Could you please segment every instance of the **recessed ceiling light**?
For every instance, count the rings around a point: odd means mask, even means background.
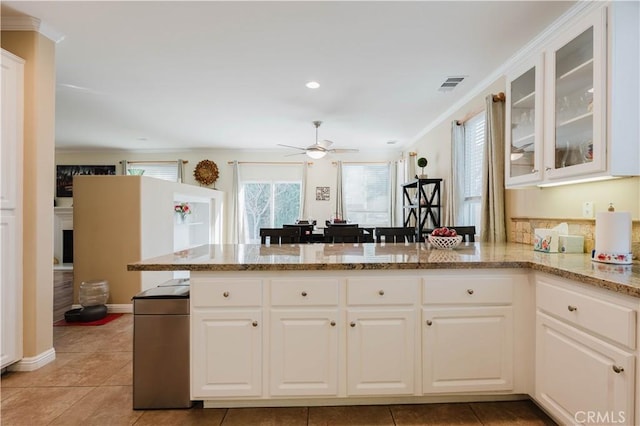
[[[306,83],[306,87],[312,89],[316,89],[320,87],[320,84],[318,82],[314,81],[309,81],[311,82]]]
[[[395,140],[390,140],[386,142],[388,143],[386,144],[392,145],[397,143],[397,141]]]
[[[146,137],[138,137],[137,140],[140,141],[146,141],[149,139]]]

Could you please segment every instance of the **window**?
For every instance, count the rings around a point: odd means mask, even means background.
[[[485,140],[485,113],[481,112],[464,123],[465,131],[463,165],[463,183],[464,195],[460,212],[462,223],[466,225],[476,225],[476,233],[480,233],[481,215],[482,181],[483,155]]]
[[[390,201],[391,194],[390,187],[390,164],[343,164],[342,181],[346,219],[354,223],[371,226],[391,226]]]
[[[142,175],[174,182],[178,182],[179,172],[178,168],[180,159],[177,161],[160,161],[156,162],[146,161],[138,161],[126,162],[127,175]]]
[[[300,215],[300,202],[301,182],[273,182],[264,181],[260,182],[244,182],[242,192],[243,196],[244,218],[246,225],[246,240],[253,243],[260,243],[260,228],[266,228],[281,227],[285,224],[294,224]]]

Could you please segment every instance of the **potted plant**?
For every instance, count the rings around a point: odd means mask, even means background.
[[[427,166],[428,162],[426,158],[422,157],[421,157],[417,159],[417,164],[422,170],[422,172],[419,178],[427,178],[427,176],[424,172],[424,168]]]

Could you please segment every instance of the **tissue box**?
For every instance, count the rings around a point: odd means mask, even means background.
[[[551,229],[543,229],[535,228],[534,231],[534,251],[538,251],[550,253],[557,253],[559,245],[559,231]]]
[[[576,235],[559,235],[559,251],[565,253],[584,253],[584,237]]]

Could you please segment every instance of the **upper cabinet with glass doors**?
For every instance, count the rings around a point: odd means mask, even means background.
[[[544,155],[544,171],[546,179],[553,179],[583,175],[606,170],[606,128],[605,124],[606,86],[606,7],[585,18],[552,43],[547,50],[546,73],[547,88],[546,97],[546,143]]]
[[[507,125],[506,134],[506,179],[507,185],[513,185],[533,183],[542,179],[543,106],[542,97],[544,84],[543,77],[543,56],[540,55],[534,63],[528,62],[507,78],[507,98],[506,121]]]
[[[545,45],[544,52],[524,67],[516,70],[507,79],[508,104],[507,111],[505,183],[507,187],[535,184],[551,184],[576,180],[640,174],[640,126],[637,118],[640,113],[638,96],[640,35],[639,8],[638,2],[614,2],[591,10],[566,27],[565,31]]]

